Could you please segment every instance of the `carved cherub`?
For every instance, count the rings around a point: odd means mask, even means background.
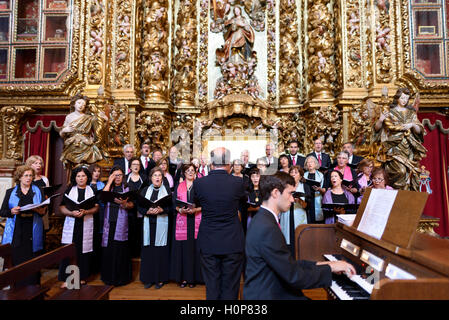
[[[359,25],[358,24],[360,20],[356,15],[354,12],[352,12],[349,21],[349,25],[350,23],[351,28],[349,32],[351,36],[353,36],[355,32],[359,29]]]
[[[318,51],[317,56],[318,54],[318,67],[319,73],[321,73],[325,70],[326,64],[326,58],[324,57],[323,56],[321,51]]]
[[[121,32],[127,36],[129,36],[130,26],[131,26],[129,16],[125,15],[120,17],[119,21],[121,21],[119,29],[119,32]]]
[[[391,30],[392,29],[388,28],[380,29],[380,26],[377,26],[376,30],[377,32],[376,40],[377,44],[377,46],[380,50],[384,50],[384,49],[389,52],[390,52],[390,48],[387,41],[390,37],[389,34]]]
[[[101,30],[96,31],[92,30],[91,33],[91,37],[90,41],[91,49],[90,54],[91,56],[95,54],[100,55],[103,49],[103,38],[102,40],[103,31]]]

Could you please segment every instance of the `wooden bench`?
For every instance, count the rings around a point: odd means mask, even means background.
[[[0,245],[0,259],[2,259],[2,261],[0,261],[0,272],[3,272],[3,270],[7,269],[11,267],[12,267],[12,251],[11,246],[10,244],[6,244],[4,245]]]
[[[46,293],[51,288],[38,286],[27,286],[19,288],[15,288],[13,284],[51,265],[58,264],[64,259],[69,259],[69,265],[76,265],[76,250],[74,244],[68,244],[43,255],[37,257],[11,268],[0,274],[0,288],[11,286],[11,290],[4,290],[0,291],[0,300],[25,300],[44,299]],[[109,298],[109,293],[113,287],[111,286],[97,286],[83,285],[78,289],[63,289],[47,299],[66,300],[104,300]]]

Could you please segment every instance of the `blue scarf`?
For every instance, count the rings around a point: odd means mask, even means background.
[[[32,243],[33,241],[33,253],[43,249],[43,223],[42,218],[39,214],[35,213],[34,212],[33,216]],[[8,244],[12,243],[14,232],[17,215],[15,215],[11,218],[8,218],[5,227],[4,235],[3,239],[2,244]],[[17,194],[18,190],[18,185],[12,191],[8,204],[10,210],[18,205],[20,199]],[[34,192],[33,201],[34,205],[42,202],[42,197],[40,189],[36,185],[31,185],[32,191]]]
[[[168,226],[169,220],[167,214],[158,214],[156,219],[155,244],[156,247],[163,246],[167,245],[168,230]],[[144,246],[150,246],[150,226],[149,219],[148,215],[145,214],[143,224],[143,238]],[[169,194],[168,193],[164,185],[162,184],[159,190],[157,201],[160,199]],[[147,190],[145,197],[150,200],[154,188],[153,183]]]

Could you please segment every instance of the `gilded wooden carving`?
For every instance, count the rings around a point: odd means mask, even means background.
[[[22,150],[22,141],[21,126],[23,122],[25,115],[31,113],[35,111],[34,109],[28,106],[4,106],[0,111],[2,115],[3,123],[3,130],[5,142],[4,158],[9,159],[18,160],[22,160],[23,155]]]

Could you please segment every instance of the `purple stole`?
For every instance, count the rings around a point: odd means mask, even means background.
[[[119,241],[128,241],[128,211],[122,208],[119,208],[116,228],[114,238],[114,240]],[[109,231],[110,227],[109,223],[109,219],[110,203],[108,202],[105,208],[104,217],[104,223],[102,241],[102,247],[107,247],[108,243]],[[122,184],[123,193],[129,191],[129,188],[124,188]]]

